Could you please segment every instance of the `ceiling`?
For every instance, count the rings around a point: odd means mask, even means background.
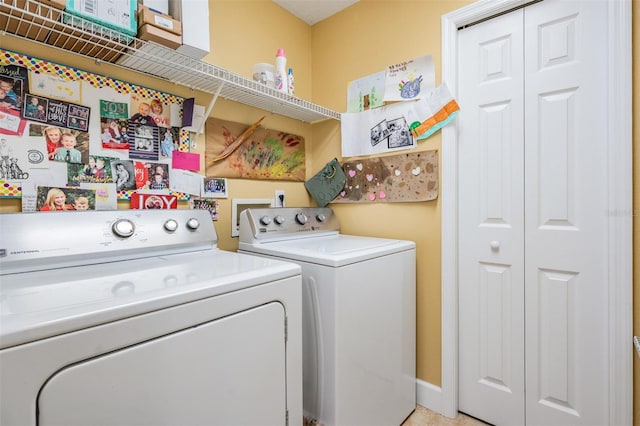
[[[277,0],[273,0],[274,2],[290,12],[310,25],[313,25],[333,15],[355,3],[360,0]]]

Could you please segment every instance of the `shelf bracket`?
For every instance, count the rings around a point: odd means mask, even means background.
[[[196,142],[201,134],[204,132],[206,121],[210,114],[224,86],[224,83],[221,83],[209,104],[206,110],[200,127],[197,131],[192,142],[190,144],[190,149],[196,147]]]

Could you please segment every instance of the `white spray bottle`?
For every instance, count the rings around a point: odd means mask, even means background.
[[[280,48],[277,52],[276,56],[275,71],[275,89],[281,92],[287,93],[288,91],[287,81],[286,64],[286,57],[284,49]]]

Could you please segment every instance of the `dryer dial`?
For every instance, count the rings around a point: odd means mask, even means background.
[[[120,219],[113,223],[112,228],[112,232],[117,236],[122,238],[126,238],[131,237],[134,233],[135,229],[135,225],[131,220],[125,219]]]
[[[200,225],[200,223],[198,219],[194,218],[190,218],[186,223],[187,228],[192,231],[194,231],[198,229]]]
[[[178,227],[178,223],[176,220],[172,219],[168,219],[164,224],[164,229],[169,232],[175,232]]]

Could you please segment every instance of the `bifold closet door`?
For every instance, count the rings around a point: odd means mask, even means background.
[[[608,420],[608,347],[607,250],[606,173],[606,97],[604,85],[606,65],[602,59],[606,43],[606,2],[546,0],[460,31],[459,99],[460,103],[459,296],[460,325],[459,364],[460,410],[495,424],[526,424],[569,425],[606,424]]]

